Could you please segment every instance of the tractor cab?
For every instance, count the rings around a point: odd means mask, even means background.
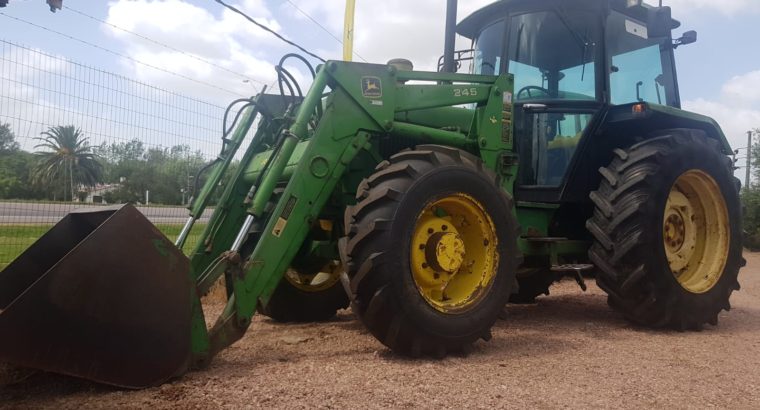
[[[679,108],[680,103],[673,57],[674,44],[670,31],[681,24],[671,18],[669,7],[654,7],[630,0],[504,0],[481,9],[462,21],[457,28],[457,32],[473,41],[471,72],[475,74],[502,74],[506,72],[514,75],[515,131],[516,149],[520,159],[517,193],[519,199],[540,202],[558,202],[578,148],[585,133],[594,128],[607,107],[642,102],[664,105]]]

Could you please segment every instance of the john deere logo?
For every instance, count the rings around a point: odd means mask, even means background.
[[[361,81],[362,85],[362,93],[364,97],[369,98],[378,98],[382,97],[382,86],[381,79],[377,77],[362,77]]]

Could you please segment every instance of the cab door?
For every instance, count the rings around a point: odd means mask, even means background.
[[[599,75],[599,63],[602,59],[602,25],[597,11],[545,9],[540,11],[515,14],[509,16],[507,34],[507,71],[515,76],[515,142],[520,164],[515,195],[519,201],[540,202],[559,202],[563,187],[578,147],[602,106],[603,77]]]

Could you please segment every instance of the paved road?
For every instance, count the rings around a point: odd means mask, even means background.
[[[0,202],[0,225],[5,224],[53,224],[57,222],[72,210],[84,207],[98,208],[99,205],[53,203],[33,203],[11,202]],[[183,224],[186,220],[188,216],[188,212],[185,208],[179,207],[137,207],[153,224]]]

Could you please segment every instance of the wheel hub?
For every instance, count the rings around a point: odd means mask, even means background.
[[[454,194],[429,204],[419,215],[411,237],[410,261],[413,278],[421,295],[435,309],[445,313],[453,313],[469,309],[477,304],[494,279],[498,264],[496,231],[492,221],[480,203],[473,198],[464,194]]]
[[[691,170],[679,177],[669,193],[663,218],[663,242],[668,263],[671,271],[680,285],[690,292],[699,294],[707,292],[716,285],[722,274],[728,255],[729,232],[727,208],[719,187],[712,177],[700,170]]]
[[[427,242],[425,255],[427,263],[436,271],[443,271],[449,273],[453,273],[459,270],[464,261],[465,251],[465,245],[459,234],[455,232],[438,232],[433,234]]]
[[[677,251],[681,249],[683,245],[685,236],[685,224],[682,216],[678,213],[669,215],[665,223],[664,234],[667,246],[673,251]]]
[[[685,194],[675,188],[670,194],[667,202],[664,222],[663,227],[663,237],[669,264],[672,272],[677,276],[687,269],[696,249],[697,243],[697,237],[700,229],[697,223],[697,211],[691,201]]]

